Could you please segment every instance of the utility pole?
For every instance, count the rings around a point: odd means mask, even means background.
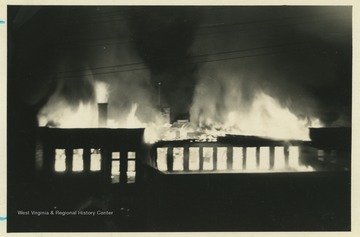
[[[160,110],[161,108],[161,82],[158,82],[158,104]]]

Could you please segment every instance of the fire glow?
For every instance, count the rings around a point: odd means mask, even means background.
[[[184,167],[184,148],[180,147],[174,147],[172,152],[173,156],[173,164],[172,171],[179,172],[229,172],[249,172],[253,173],[260,172],[309,172],[314,171],[314,169],[301,163],[299,148],[298,146],[291,146],[290,145],[287,162],[284,153],[284,147],[278,146],[274,148],[274,162],[273,166],[271,165],[269,147],[259,147],[259,160],[257,160],[257,152],[255,147],[249,147],[245,148],[241,147],[231,147],[233,148],[219,147],[216,150],[216,162],[214,159],[214,148],[210,147],[204,147],[203,149],[202,158],[199,152],[199,147],[193,147],[189,148],[189,170],[186,171]],[[157,166],[160,171],[167,172],[169,171],[167,164],[167,156],[170,148],[160,147],[157,150]],[[227,159],[229,158],[227,155],[227,149],[232,149],[232,164],[230,168],[227,165]],[[200,160],[202,160],[202,167],[200,170]]]
[[[205,108],[203,113],[197,116],[191,116],[192,120],[180,128],[174,129],[166,121],[159,119],[161,116],[160,112],[155,118],[148,118],[148,121],[142,121],[137,117],[138,103],[132,103],[130,110],[126,112],[125,119],[107,119],[106,123],[106,127],[111,128],[145,128],[145,141],[151,143],[162,140],[189,139],[188,134],[196,132],[203,135],[220,136],[227,134],[253,135],[258,136],[279,139],[294,139],[309,140],[308,131],[308,127],[322,126],[318,119],[310,118],[298,118],[287,108],[283,108],[275,99],[261,91],[255,96],[250,108],[234,110],[236,108],[230,108],[222,111],[222,122],[216,121],[216,117],[218,112],[208,106]],[[84,103],[82,102],[76,107],[67,104],[63,99],[52,103],[52,107],[46,106],[41,110],[38,116],[39,126],[50,126],[61,128],[94,128],[99,127],[99,106],[94,102]],[[106,104],[110,95],[108,90],[109,86],[103,82],[95,83],[97,104]]]
[[[138,109],[138,103],[132,103],[130,108],[121,119],[109,119],[107,115],[109,98],[111,94],[109,90],[110,86],[103,82],[95,83],[96,101],[85,103],[80,102],[77,107],[66,104],[64,100],[52,101],[53,107],[45,106],[38,115],[39,126],[51,126],[61,128],[95,128],[99,127],[116,128],[145,128],[143,140],[147,143],[154,143],[160,140],[180,140],[184,139],[207,140],[211,137],[214,138],[228,134],[253,135],[263,137],[288,140],[288,139],[309,140],[308,131],[308,126],[320,125],[317,119],[301,119],[297,117],[287,108],[283,108],[275,99],[261,91],[256,94],[250,106],[246,109],[229,107],[222,110],[222,124],[215,119],[218,112],[213,110],[210,103],[200,115],[190,117],[196,118],[177,127],[162,119],[160,111],[155,117],[150,117],[145,121],[141,121],[137,115]],[[204,148],[205,157],[202,170],[215,171],[224,171],[263,172],[274,171],[278,172],[285,171],[311,171],[311,167],[305,167],[299,163],[299,152],[298,147],[290,147],[289,163],[285,164],[284,154],[278,151],[282,148],[275,148],[275,164],[270,170],[269,155],[269,147],[260,147],[260,164],[256,159],[255,148],[246,147],[246,166],[241,165],[244,151],[240,148],[234,147],[232,159],[237,160],[231,170],[227,170],[225,152],[219,147],[215,166],[212,162],[213,158]],[[184,155],[180,149],[174,149],[174,171],[183,171],[183,163]],[[199,155],[195,148],[190,150],[190,171],[199,171]],[[159,154],[158,165],[160,170],[165,170],[166,164],[166,155]],[[80,159],[74,159],[74,171],[82,170]],[[57,156],[59,160],[64,159],[64,153],[59,150]],[[65,169],[60,164],[56,166],[56,171],[60,172]],[[75,154],[74,158],[82,155],[81,150]],[[195,109],[198,104],[194,103],[192,113]],[[101,113],[107,113],[103,117]],[[99,167],[93,167],[96,171]]]
[[[277,139],[282,139],[286,140],[291,139],[309,140],[308,127],[318,127],[322,125],[319,120],[315,118],[299,118],[295,115],[287,108],[283,108],[275,99],[261,91],[256,93],[256,94],[251,104],[245,108],[236,109],[235,106],[230,106],[223,108],[221,119],[219,119],[218,111],[210,105],[200,105],[196,104],[193,108],[194,113],[198,122],[198,126],[216,133],[217,131],[221,133],[233,134],[252,135]]]

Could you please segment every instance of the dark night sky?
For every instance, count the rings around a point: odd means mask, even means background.
[[[93,100],[94,96],[92,82],[97,80],[110,82],[112,91],[110,102],[114,108],[128,109],[133,101],[140,103],[139,117],[147,117],[146,108],[157,105],[157,84],[161,81],[162,105],[169,105],[178,115],[193,110],[192,118],[197,119],[208,108],[203,108],[203,104],[215,102],[219,111],[235,105],[223,98],[235,92],[241,96],[234,98],[246,106],[259,89],[272,96],[298,116],[317,116],[327,125],[349,125],[351,113],[352,29],[352,7],[173,7],[14,7],[8,7],[9,93],[10,102],[27,104],[36,111],[46,104],[52,94],[57,93],[70,103]]]

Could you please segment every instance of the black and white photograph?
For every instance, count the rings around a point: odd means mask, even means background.
[[[353,5],[211,5],[6,5],[7,18],[2,21],[7,28],[7,44],[6,160],[6,233],[101,232],[285,232],[352,232],[353,156],[352,152],[353,78]]]

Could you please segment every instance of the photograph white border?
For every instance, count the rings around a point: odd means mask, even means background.
[[[7,118],[6,112],[7,108],[6,94],[7,82],[7,5],[114,5],[349,5],[353,7],[353,84],[352,117],[352,185],[351,206],[352,210],[351,221],[351,232],[229,232],[223,233],[219,232],[201,233],[190,233],[172,232],[171,235],[218,236],[275,236],[279,237],[284,236],[350,236],[360,236],[360,218],[359,214],[360,208],[360,203],[355,200],[360,200],[359,189],[359,170],[357,170],[360,166],[358,157],[360,153],[359,150],[360,112],[359,114],[360,103],[358,89],[360,89],[360,83],[358,79],[359,71],[359,33],[360,19],[359,15],[360,1],[352,0],[353,1],[330,0],[325,1],[317,0],[298,0],[292,1],[288,0],[276,1],[269,0],[241,1],[217,1],[211,0],[199,1],[189,0],[169,1],[149,0],[121,1],[107,0],[103,1],[97,0],[26,0],[6,0],[0,3],[0,60],[1,64],[0,69],[0,86],[1,90],[0,97],[0,132],[1,136],[0,151],[0,217],[6,218],[7,173],[7,155],[6,151],[7,143],[7,126],[6,122]],[[0,220],[0,236],[6,235],[19,236],[63,236],[64,234],[72,236],[116,236],[120,235],[133,236],[158,236],[160,235],[167,236],[171,233],[124,233],[120,232],[114,233],[17,233],[6,233],[6,220]]]

